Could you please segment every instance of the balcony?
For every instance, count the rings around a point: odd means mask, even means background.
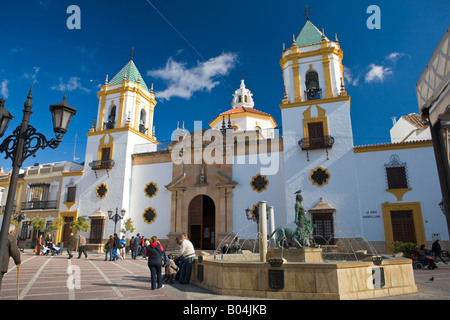
[[[106,170],[111,169],[113,168],[115,163],[114,160],[110,159],[111,160],[98,160],[90,162],[89,165],[90,166],[92,170]]]
[[[96,160],[89,163],[89,167],[90,166],[92,170],[94,170],[96,178],[98,178],[97,175],[97,170],[106,170],[106,172],[109,178],[109,172],[107,171],[113,168],[115,164],[114,160],[110,159],[111,160]]]
[[[52,209],[56,209],[57,207],[57,201],[55,200],[51,200],[49,201],[36,201],[22,202],[21,206],[21,210],[39,210]]]
[[[330,149],[334,143],[334,138],[330,136],[324,136],[320,137],[303,138],[298,141],[298,143],[300,147],[303,151],[309,150],[322,149]]]
[[[321,95],[322,91],[321,89],[311,89],[309,90],[305,90],[305,92],[307,100],[310,100],[321,99]]]

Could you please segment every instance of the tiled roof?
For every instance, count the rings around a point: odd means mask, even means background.
[[[256,114],[263,115],[271,117],[271,115],[267,113],[251,108],[245,107],[239,107],[237,108],[231,109],[220,114],[221,115],[226,115],[230,114],[243,113],[247,112]]]
[[[304,46],[321,43],[322,39],[322,32],[308,20],[307,21],[303,27],[296,40],[296,45],[299,46]],[[325,37],[327,42],[329,39]]]
[[[406,120],[417,128],[422,129],[428,128],[428,126],[422,119],[420,115],[415,113],[412,113],[406,116],[402,116],[402,118]]]
[[[121,72],[117,73],[111,81],[109,81],[108,85],[117,84],[123,82],[125,75],[126,75],[127,82],[128,81],[132,82],[136,82],[140,81],[141,86],[147,90],[148,90],[148,88],[140,73],[134,63],[132,59],[119,71]]]
[[[353,149],[355,153],[370,151],[376,151],[400,149],[412,148],[427,147],[432,147],[432,140],[415,140],[413,141],[408,141],[389,143],[383,143],[370,145],[354,146]]]

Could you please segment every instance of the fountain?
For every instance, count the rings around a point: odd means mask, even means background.
[[[258,241],[259,253],[249,251],[236,254],[218,254],[201,256],[194,262],[191,280],[195,285],[220,294],[262,298],[279,299],[326,300],[363,299],[411,293],[417,292],[411,260],[406,258],[375,254],[367,254],[365,250],[349,253],[323,252],[323,248],[309,246],[313,228],[301,205],[302,197],[297,193],[295,207],[297,228],[278,227],[274,229],[274,207],[268,207],[265,201],[259,202],[259,212],[268,214],[259,214],[258,229]],[[284,249],[279,237],[288,239],[295,244],[295,248]],[[267,237],[267,225],[269,225],[269,238]],[[266,246],[269,239],[269,248]],[[349,243],[349,248],[354,244]]]

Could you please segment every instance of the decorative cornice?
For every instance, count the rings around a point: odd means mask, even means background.
[[[359,153],[379,151],[383,151],[403,149],[418,148],[429,147],[433,146],[432,140],[421,140],[419,141],[402,142],[396,143],[388,143],[372,145],[360,146],[355,146],[353,149],[354,153]]]

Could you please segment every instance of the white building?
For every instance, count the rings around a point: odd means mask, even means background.
[[[106,80],[98,95],[99,101],[96,124],[88,134],[84,170],[76,183],[80,186],[75,203],[69,209],[61,206],[60,210],[75,212],[74,216],[90,217],[92,229],[87,235],[92,247],[101,247],[107,237],[114,232],[115,223],[109,219],[106,212],[126,210],[126,218],[132,218],[137,233],[149,237],[155,235],[169,247],[174,245],[174,238],[186,231],[196,248],[213,249],[235,234],[243,238],[256,238],[256,224],[246,218],[245,209],[250,208],[253,215],[260,200],[275,208],[275,226],[284,225],[294,227],[295,192],[301,190],[304,207],[315,226],[315,241],[324,244],[333,244],[340,240],[349,239],[375,247],[378,251],[385,252],[390,242],[397,241],[429,244],[437,237],[445,245],[449,240],[445,219],[438,205],[441,199],[430,134],[415,115],[402,116],[391,129],[392,143],[367,146],[354,146],[350,112],[351,100],[343,84],[343,53],[337,40],[331,41],[308,20],[289,48],[282,51],[280,63],[284,81],[285,95],[280,105],[283,133],[279,136],[276,122],[272,116],[256,109],[253,95],[242,80],[232,98],[231,109],[220,114],[209,122],[210,127],[188,133],[182,129],[167,148],[159,150],[152,121],[156,103],[153,90],[148,88],[132,60],[110,81]],[[116,233],[121,231],[124,219],[117,223]]]

